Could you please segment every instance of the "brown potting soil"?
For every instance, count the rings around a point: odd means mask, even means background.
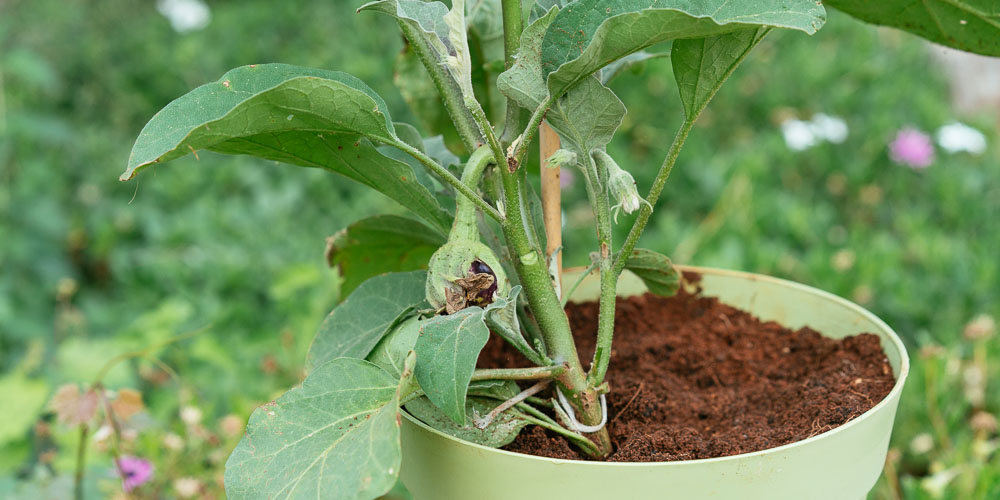
[[[751,452],[795,442],[837,427],[869,410],[889,393],[896,381],[876,335],[863,334],[838,340],[828,339],[808,327],[793,331],[773,322],[761,322],[751,314],[682,290],[672,298],[661,298],[650,294],[617,300],[614,341],[609,372],[608,427],[615,450],[606,460],[622,462],[672,461],[718,457]],[[528,427],[504,450],[563,459],[587,459],[561,437],[539,427]],[[598,310],[597,303],[570,304],[567,309],[582,360],[590,360],[594,351]],[[493,337],[480,356],[479,367],[509,368],[527,365],[515,349]]]

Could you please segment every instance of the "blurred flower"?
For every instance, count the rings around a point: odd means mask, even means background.
[[[243,424],[243,419],[236,415],[230,414],[220,419],[219,426],[223,434],[228,437],[233,437],[242,433],[244,425]]]
[[[958,122],[955,122],[939,128],[936,133],[936,138],[938,145],[948,153],[968,152],[974,155],[982,154],[986,149],[986,139],[984,135],[976,129]]]
[[[573,183],[575,179],[575,175],[572,169],[562,168],[560,171],[560,188],[565,189],[569,188]]]
[[[167,433],[163,438],[163,444],[166,448],[171,450],[178,451],[184,448],[184,440],[178,435],[174,433]]]
[[[966,339],[974,341],[989,338],[995,334],[996,330],[996,326],[994,318],[987,314],[980,314],[967,323],[964,329],[964,335]]]
[[[110,425],[105,424],[100,427],[97,430],[93,435],[93,440],[97,443],[102,443],[106,440],[112,435],[113,431]]]
[[[846,271],[853,267],[856,259],[855,253],[849,249],[841,249],[832,256],[831,261],[834,268],[839,271]]]
[[[931,451],[934,446],[934,438],[928,433],[920,433],[911,440],[909,447],[911,452],[917,455],[922,455]]]
[[[921,488],[933,498],[938,498],[942,497],[949,484],[960,472],[956,467],[951,469],[946,469],[924,478],[920,481]]]
[[[183,422],[188,425],[196,425],[201,421],[202,417],[202,412],[199,408],[191,406],[187,406],[182,408],[180,412],[180,417]]]
[[[976,411],[972,416],[969,421],[971,429],[975,432],[985,434],[991,434],[996,432],[998,427],[997,417],[985,411]]]
[[[915,169],[924,169],[931,165],[934,159],[934,149],[930,137],[921,131],[911,128],[906,128],[899,131],[889,146],[889,156],[892,161]]]
[[[201,0],[158,0],[156,6],[158,12],[168,19],[172,27],[176,32],[181,33],[203,29],[208,25],[210,18],[210,11],[208,6]]]
[[[943,347],[938,344],[931,343],[920,348],[919,354],[922,359],[930,359],[938,357],[942,355],[945,351]]]
[[[195,496],[201,491],[202,483],[198,479],[190,477],[183,477],[177,479],[173,482],[173,486],[179,497],[184,498],[190,498]]]
[[[817,139],[811,128],[807,122],[796,119],[788,119],[781,123],[781,130],[787,147],[793,151],[801,151],[809,148],[816,144]]]
[[[871,303],[874,298],[874,291],[870,286],[866,285],[860,285],[855,288],[852,294],[852,298],[856,303],[864,305]]]
[[[150,480],[153,474],[153,464],[145,459],[128,456],[122,456],[118,461],[118,466],[124,476],[122,479],[123,485],[123,489],[128,492]]]
[[[838,117],[828,115],[821,113],[814,115],[809,123],[813,133],[817,138],[833,143],[838,144],[843,143],[846,139],[848,135],[848,128],[845,121]]]
[[[784,120],[781,124],[782,133],[787,147],[794,151],[802,151],[821,142],[828,142],[839,144],[845,141],[848,135],[848,127],[843,119],[822,113],[814,114],[810,121],[805,121],[792,118]]]

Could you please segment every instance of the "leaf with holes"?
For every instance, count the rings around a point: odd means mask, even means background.
[[[420,361],[416,369],[416,379],[430,400],[458,425],[465,425],[465,404],[468,387],[480,352],[489,338],[489,331],[483,320],[483,309],[476,307],[468,307],[451,315],[437,316],[423,324],[414,348]]]
[[[339,358],[320,366],[307,377],[301,387],[290,390],[276,400],[255,410],[249,420],[245,435],[226,463],[225,482],[227,496],[231,498],[291,498],[374,499],[389,491],[396,482],[401,460],[399,400],[406,394],[399,389],[408,386],[414,359],[412,355],[408,358],[409,368],[399,380],[373,364],[357,359]]]
[[[307,366],[313,369],[333,359],[341,357],[365,358],[397,322],[404,313],[425,301],[426,271],[415,271],[404,273],[390,273],[377,276],[364,282],[328,315],[321,325],[309,351]]]
[[[715,36],[739,29],[763,26],[790,28],[812,34],[825,23],[825,12],[821,3],[814,0],[752,0],[736,2],[729,0],[678,1],[674,0],[579,0],[562,9],[547,29],[542,46],[542,65],[550,94],[558,96],[605,66],[625,56],[660,42],[679,39]]]
[[[825,0],[824,4],[847,13],[866,22],[893,27],[907,31],[939,44],[966,51],[991,56],[1000,56],[1000,3],[995,0],[882,0],[878,1],[864,0]]]

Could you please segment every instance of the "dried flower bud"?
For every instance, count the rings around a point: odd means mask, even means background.
[[[492,302],[498,293],[504,294],[509,290],[510,286],[502,267],[490,248],[478,241],[458,240],[451,241],[440,248],[431,258],[426,286],[426,296],[429,303],[436,309],[444,308],[447,313],[451,314],[467,307],[474,306],[484,307]]]

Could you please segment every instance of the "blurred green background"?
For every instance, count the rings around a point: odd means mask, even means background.
[[[355,1],[210,1],[211,21],[203,29],[178,33],[150,0],[0,0],[0,396],[0,498],[63,498],[70,495],[78,435],[75,429],[55,422],[47,402],[62,383],[90,384],[109,359],[144,348],[146,354],[117,364],[103,380],[109,389],[141,390],[146,410],[129,420],[123,450],[153,462],[154,478],[137,495],[152,498],[221,498],[223,465],[251,410],[297,382],[315,328],[338,299],[338,276],[323,263],[324,238],[362,215],[403,212],[396,203],[328,173],[203,152],[148,172],[129,183],[119,183],[131,144],[146,120],[174,98],[240,64],[278,62],[343,70],[360,77],[384,97],[397,121],[417,122],[393,84],[393,60],[403,45],[389,17],[354,13]],[[868,26],[835,12],[817,36],[775,32],[758,47],[702,116],[670,179],[641,245],[675,256],[677,262],[761,272],[798,281],[856,300],[892,325],[907,340],[914,368],[901,403],[886,471],[870,499],[1000,499],[1000,465],[995,417],[1000,408],[1000,347],[990,338],[990,319],[1000,317],[1000,163],[997,108],[961,115],[950,104],[946,76],[932,63],[928,46],[911,36]],[[610,85],[631,109],[610,150],[646,190],[682,117],[668,59],[657,59]],[[904,126],[930,131],[957,119],[985,133],[989,147],[983,155],[938,153],[932,166],[921,172],[890,162],[886,146]],[[843,118],[851,131],[846,141],[792,152],[783,141],[780,123],[791,116],[806,119],[820,112]],[[566,265],[584,265],[593,246],[592,222],[579,181],[566,192]],[[110,437],[90,435],[86,489],[94,499],[119,495],[108,452]],[[632,220],[625,216],[615,228],[620,243]]]

